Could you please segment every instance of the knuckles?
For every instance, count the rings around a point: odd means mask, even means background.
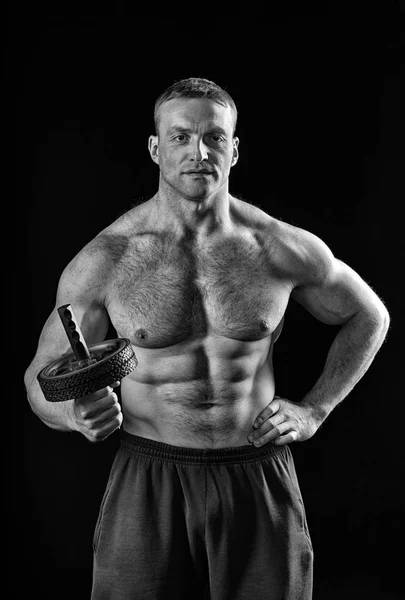
[[[121,426],[122,420],[122,416],[123,415],[119,414],[109,421],[107,428],[105,422],[103,427],[98,427],[93,424],[92,427],[87,427],[83,433],[88,440],[93,443],[97,443],[104,440],[112,433]]]
[[[83,432],[88,432],[91,438],[96,438],[96,440],[105,435],[105,431],[106,427],[113,427],[113,430],[120,426],[123,419],[120,404],[116,401],[112,406],[108,407],[104,411],[94,414],[93,410],[82,410],[78,411],[77,420]]]
[[[248,437],[248,441],[257,445],[261,445],[275,439],[280,439],[285,433],[287,423],[291,431],[286,435],[290,437],[290,441],[303,441],[308,439],[314,435],[320,426],[312,419],[308,417],[308,413],[298,404],[286,400],[278,399],[277,403],[273,403],[267,406],[265,410],[255,419],[252,432]]]

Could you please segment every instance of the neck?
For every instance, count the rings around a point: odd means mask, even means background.
[[[215,230],[227,228],[230,223],[230,217],[229,213],[230,203],[228,190],[228,186],[223,186],[224,188],[209,196],[200,198],[188,198],[181,195],[171,188],[169,190],[164,186],[160,185],[159,190],[155,197],[157,203],[159,208],[159,213],[163,215],[167,221],[182,229],[192,230],[196,232],[205,232],[210,233]]]

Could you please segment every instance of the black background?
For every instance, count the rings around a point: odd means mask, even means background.
[[[401,349],[402,213],[404,194],[400,158],[400,121],[403,116],[400,89],[402,16],[399,3],[311,5],[266,10],[267,3],[182,5],[144,7],[136,14],[119,1],[108,9],[81,5],[48,9],[14,4],[10,14],[8,42],[5,55],[5,98],[11,100],[10,111],[4,113],[5,126],[11,124],[16,159],[10,169],[16,194],[8,221],[5,263],[11,266],[11,319],[15,376],[8,390],[5,466],[9,505],[6,520],[10,582],[7,598],[27,597],[88,599],[91,582],[92,536],[100,502],[118,439],[117,434],[94,446],[76,434],[61,434],[46,427],[29,411],[22,377],[34,354],[41,329],[54,304],[57,281],[66,263],[99,231],[138,200],[152,196],[158,187],[158,169],[147,154],[147,136],[153,132],[153,103],[160,92],[176,80],[192,76],[211,78],[233,95],[239,110],[240,158],[230,177],[230,192],[257,205],[276,217],[314,232],[328,244],[336,256],[351,265],[381,295],[391,315],[391,329],[369,372],[311,440],[292,446],[315,550],[315,600],[346,598],[399,599],[402,563],[404,501],[402,440],[404,423]],[[275,354],[277,393],[298,400],[316,379],[337,329],[320,324],[291,301]]]

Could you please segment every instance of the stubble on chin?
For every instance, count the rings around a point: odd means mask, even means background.
[[[212,193],[211,186],[202,182],[183,181],[181,177],[174,179],[168,178],[161,174],[161,186],[172,196],[176,196],[183,197],[188,200],[192,200],[199,201],[203,200]]]

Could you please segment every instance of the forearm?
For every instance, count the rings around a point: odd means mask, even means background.
[[[25,384],[27,392],[27,398],[31,408],[36,415],[49,427],[61,431],[72,431],[76,430],[75,423],[73,416],[73,406],[74,400],[63,402],[47,402],[36,379],[36,374],[33,369],[29,369],[26,374],[25,379]]]
[[[310,406],[313,410],[315,419],[321,423],[329,414],[350,392],[367,371],[384,340],[389,326],[389,317],[384,308],[376,312],[368,314],[362,311],[358,313],[343,326],[334,340],[329,350],[323,371],[313,387],[303,398],[302,404]]]

